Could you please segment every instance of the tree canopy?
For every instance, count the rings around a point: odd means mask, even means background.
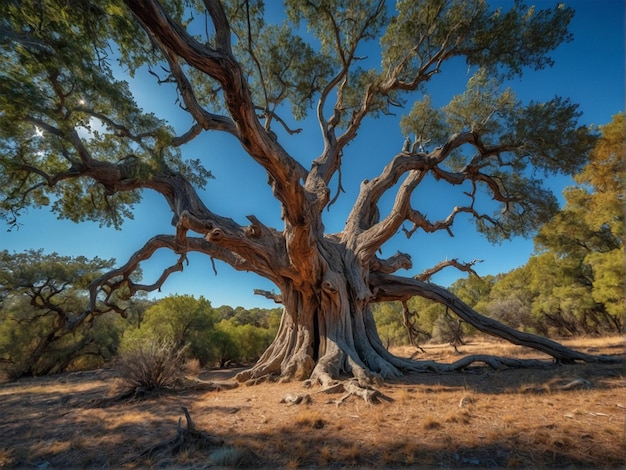
[[[417,366],[388,355],[378,337],[368,304],[385,300],[404,300],[415,295],[437,300],[476,324],[495,331],[457,298],[426,281],[432,273],[449,266],[471,269],[468,263],[445,261],[423,274],[400,276],[397,270],[413,268],[409,254],[379,256],[382,246],[397,235],[442,231],[450,233],[457,216],[469,216],[491,241],[529,234],[557,210],[556,199],[540,176],[581,169],[595,140],[593,132],[577,123],[580,112],[567,98],[556,97],[549,101],[522,103],[504,82],[529,69],[539,70],[551,64],[550,51],[570,37],[567,27],[574,10],[561,4],[542,10],[515,2],[510,9],[491,8],[485,0],[397,1],[394,7],[383,0],[285,0],[285,21],[273,21],[261,0],[198,1],[114,0],[104,1],[30,0],[0,5],[1,78],[0,85],[0,215],[13,225],[26,207],[48,206],[60,216],[77,222],[91,220],[121,228],[146,189],[162,194],[172,211],[172,234],[156,234],[123,265],[91,283],[92,300],[100,290],[125,289],[128,294],[159,289],[170,273],[181,269],[188,252],[196,251],[271,280],[280,292],[262,292],[285,306],[277,338],[256,367],[240,379],[278,374],[286,378],[310,378],[325,384],[347,373],[363,384],[379,376],[388,377]],[[211,177],[205,157],[186,159],[184,146],[205,133],[228,133],[267,175],[267,183],[280,206],[282,226],[270,227],[251,213],[248,226],[213,211],[210,202],[201,199],[198,192]],[[360,185],[343,229],[339,233],[325,234],[324,215],[342,191],[341,172],[343,159],[354,158],[349,148],[368,118],[406,111],[399,123],[407,141],[400,152],[395,141],[378,157],[387,164]],[[140,110],[121,69],[131,76],[146,67],[159,83],[175,85],[176,97],[171,106],[180,106],[190,117],[190,127],[179,133],[166,119]],[[460,187],[463,195],[442,219],[431,219],[418,207],[417,188],[429,179],[443,189]],[[441,107],[434,107],[429,84],[445,76],[446,64],[460,61],[468,66],[466,89]],[[152,284],[139,284],[130,275],[160,248],[170,249],[181,258]],[[290,154],[286,141],[298,138],[297,122],[310,114],[319,128],[320,153]],[[552,344],[534,340],[530,342],[561,359],[582,358]],[[493,326],[511,340],[529,342],[513,331]]]
[[[11,377],[62,372],[70,366],[82,361],[83,365],[99,363],[112,357],[115,353],[124,325],[118,316],[91,315],[87,318],[83,316],[89,293],[88,289],[91,282],[104,272],[113,268],[113,260],[104,260],[97,258],[90,260],[82,256],[68,257],[55,254],[44,255],[40,249],[18,254],[11,254],[5,250],[0,252],[0,369],[6,369]],[[136,316],[137,309],[128,308],[127,312]]]

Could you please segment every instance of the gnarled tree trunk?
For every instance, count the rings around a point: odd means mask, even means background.
[[[560,362],[591,362],[616,360],[610,357],[590,355],[575,351],[547,338],[518,331],[476,312],[444,288],[417,280],[379,273],[369,273],[360,267],[346,247],[325,241],[324,260],[326,267],[321,278],[298,286],[291,284],[282,286],[280,300],[284,305],[283,317],[275,339],[253,368],[238,374],[238,381],[252,383],[272,377],[284,380],[306,380],[326,386],[332,386],[339,380],[355,378],[360,386],[365,387],[410,371],[450,371],[462,369],[476,362],[486,363],[492,367],[539,367],[547,365],[545,361],[515,359],[482,355],[470,356],[450,364],[442,364],[431,361],[417,361],[396,357],[387,351],[380,340],[369,305],[372,301],[405,300],[414,295],[419,295],[444,304],[461,318],[482,332],[543,352]]]
[[[263,379],[269,375],[278,376],[282,379],[310,380],[327,386],[342,378],[354,377],[363,386],[401,374],[401,368],[410,367],[410,362],[394,357],[387,352],[379,338],[372,314],[368,307],[371,294],[366,282],[367,272],[361,269],[348,249],[339,244],[326,241],[322,243],[323,268],[319,278],[298,286],[292,283],[282,286],[281,300],[284,306],[283,317],[275,340],[252,369],[239,374],[238,379],[242,381]]]

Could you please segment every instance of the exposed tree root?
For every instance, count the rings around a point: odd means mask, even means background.
[[[449,364],[432,361],[415,361],[417,368],[412,370],[419,372],[438,372],[436,373],[461,371],[477,363],[483,363],[496,370],[507,368],[535,368],[542,369],[554,367],[557,362],[553,361],[532,359],[521,359],[489,355],[469,355]]]
[[[220,382],[204,381],[196,378],[192,379],[186,377],[181,384],[182,389],[186,390],[205,391],[215,391],[228,390],[236,388],[240,385],[236,382]]]
[[[356,380],[350,380],[343,383],[346,394],[341,397],[336,403],[338,407],[345,402],[349,397],[355,396],[363,399],[367,404],[378,404],[382,401],[392,402],[393,399],[372,387],[360,385]]]
[[[354,396],[364,400],[367,404],[379,404],[383,401],[392,402],[394,400],[373,387],[360,384],[355,378],[342,381],[335,381],[335,383],[316,392],[317,393],[333,394],[344,393],[342,397],[334,401],[338,407],[351,397]],[[306,381],[304,386],[310,386],[312,382]],[[308,398],[307,403],[310,403],[310,395],[303,396]],[[281,402],[291,403],[284,399]],[[305,401],[301,399],[297,403]],[[301,396],[296,396],[296,398],[301,398]]]

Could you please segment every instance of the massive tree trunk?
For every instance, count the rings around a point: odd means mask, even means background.
[[[338,379],[353,377],[362,385],[367,385],[383,379],[401,375],[401,367],[410,367],[410,362],[395,358],[387,352],[378,336],[372,314],[368,307],[370,294],[366,281],[367,273],[361,269],[350,252],[341,245],[325,240],[322,244],[323,267],[320,277],[297,286],[291,283],[282,286],[280,299],[284,306],[283,317],[275,340],[253,368],[240,374],[237,378],[242,381],[263,379],[268,376],[277,376],[284,379],[310,380],[326,386]]]
[[[321,278],[298,286],[291,284],[282,286],[280,296],[276,296],[284,305],[283,317],[275,339],[254,367],[237,375],[239,381],[251,383],[270,378],[285,380],[306,380],[326,386],[334,385],[337,381],[349,378],[357,379],[359,385],[365,387],[410,371],[435,371],[439,372],[459,370],[479,361],[495,368],[506,367],[541,367],[550,364],[539,360],[523,360],[483,355],[468,356],[450,364],[443,364],[432,361],[415,361],[394,356],[385,349],[378,335],[374,319],[369,306],[371,301],[392,300],[405,300],[414,295],[419,295],[441,303],[480,331],[541,352],[553,357],[556,362],[609,362],[616,359],[604,356],[594,356],[575,351],[547,338],[518,331],[476,312],[444,288],[414,279],[409,279],[381,273],[371,273],[359,268],[350,252],[341,245],[325,242],[325,269]]]

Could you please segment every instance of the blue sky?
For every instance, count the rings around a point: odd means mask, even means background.
[[[564,2],[577,10],[571,26],[575,41],[560,46],[552,55],[556,62],[551,69],[526,74],[510,83],[521,100],[547,100],[557,95],[568,97],[581,106],[582,124],[607,124],[615,114],[624,110],[624,33],[625,9],[623,0],[575,0]],[[58,220],[46,210],[30,210],[20,221],[22,225],[18,230],[0,232],[0,248],[18,252],[31,248],[68,255],[83,255],[90,257],[114,258],[121,264],[150,237],[159,233],[174,233],[169,223],[171,215],[165,201],[156,194],[145,193],[142,203],[136,207],[135,219],[125,222],[120,232],[90,223],[77,224]],[[208,183],[203,197],[211,210],[246,225],[245,215],[254,214],[264,223],[280,228],[279,207],[265,183],[265,172],[248,157],[230,136],[207,134],[183,150],[187,158],[200,158],[217,178]],[[533,250],[532,239],[517,239],[493,246],[473,231],[472,226],[458,219],[453,228],[456,237],[451,238],[444,232],[431,235],[418,234],[408,241],[402,234],[383,248],[383,255],[388,256],[399,250],[413,254],[414,269],[406,275],[418,273],[444,259],[458,257],[460,261],[483,260],[475,269],[481,275],[505,272],[525,263]],[[367,122],[344,154],[343,185],[346,191],[327,215],[325,222],[328,232],[341,230],[355,197],[360,181],[376,176],[388,160],[401,149],[403,139],[395,119],[386,118]],[[190,255],[190,266],[170,277],[159,296],[175,293],[203,295],[215,306],[274,307],[273,302],[252,294],[254,288],[275,289],[271,283],[250,273],[242,273],[216,261],[218,276],[214,274],[211,262],[206,256]],[[170,97],[154,85],[152,77],[144,72],[132,82],[139,105],[167,119],[177,128],[184,129],[189,123],[188,117],[171,105]],[[280,142],[306,166],[321,150],[318,126],[311,120],[301,124],[306,127],[302,134]],[[455,203],[452,193],[430,193],[436,189],[430,185],[414,198],[416,209],[425,209],[430,218],[444,217]],[[176,258],[164,251],[143,265],[145,282],[153,282],[163,268]],[[433,80],[442,80],[441,93],[450,95],[462,90],[455,88],[454,74],[464,74],[464,69],[451,69],[449,79],[445,71]],[[451,269],[433,278],[434,282],[447,285],[464,275]],[[549,180],[558,195],[571,181],[562,177]],[[532,1],[538,8],[552,6],[557,2]]]

